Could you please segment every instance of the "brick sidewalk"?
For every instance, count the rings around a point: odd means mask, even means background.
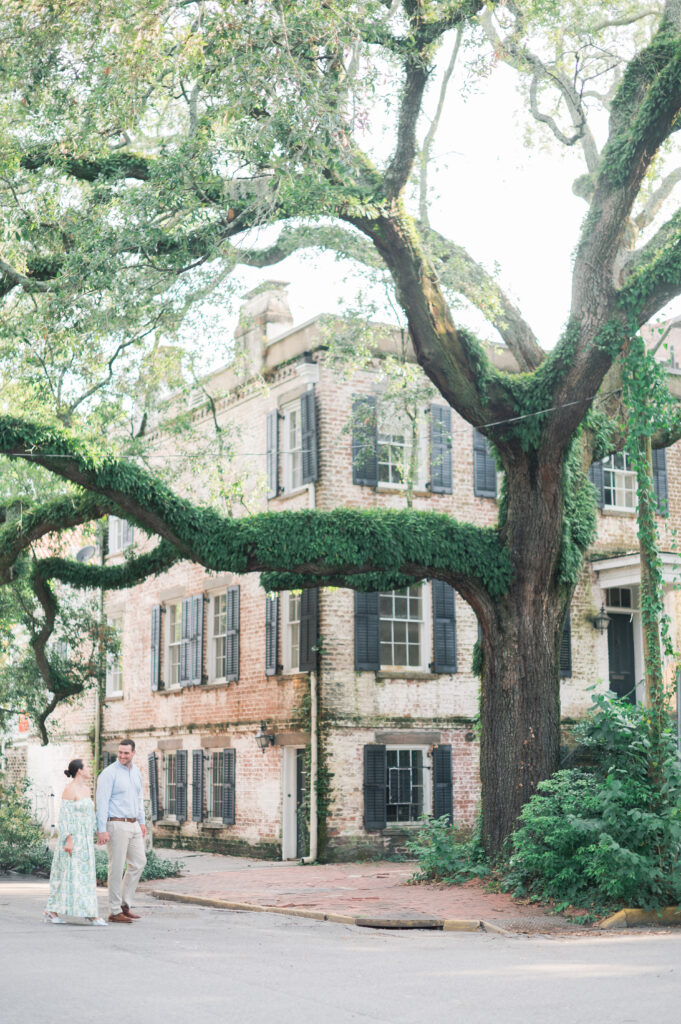
[[[217,870],[147,883],[142,887],[148,892],[163,897],[229,904],[256,909],[271,907],[280,912],[338,916],[365,923],[369,919],[386,927],[391,921],[434,926],[435,921],[489,922],[493,926],[516,932],[549,932],[577,930],[577,926],[557,915],[548,914],[536,907],[517,904],[506,894],[489,893],[475,880],[456,886],[433,884],[406,884],[415,866],[390,862],[314,865],[285,864]]]

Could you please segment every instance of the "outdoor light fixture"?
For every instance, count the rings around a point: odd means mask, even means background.
[[[275,739],[274,734],[268,733],[265,732],[265,722],[261,721],[259,729],[255,736],[256,743],[263,753],[268,746],[274,745]]]
[[[610,618],[605,611],[603,603],[600,612],[596,615],[592,621],[595,628],[602,634],[606,632],[610,623]]]

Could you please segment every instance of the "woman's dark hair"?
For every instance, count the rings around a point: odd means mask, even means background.
[[[82,759],[77,758],[70,761],[68,767],[64,772],[67,777],[71,777],[75,778],[77,772],[83,768],[84,764]]]

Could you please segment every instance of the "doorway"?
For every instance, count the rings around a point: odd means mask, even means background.
[[[608,630],[609,682],[610,690],[620,699],[636,704],[636,686],[634,644],[634,633],[631,613],[627,614],[619,614],[609,611],[610,623]]]
[[[305,753],[306,747],[284,746],[283,751],[283,797],[282,820],[282,860],[300,859],[307,854],[308,840],[308,830],[306,817],[307,807],[307,797]]]

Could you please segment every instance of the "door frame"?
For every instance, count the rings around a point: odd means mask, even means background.
[[[306,748],[304,744],[282,746],[282,853],[282,860],[286,861],[299,859],[297,851],[298,827],[297,808],[297,751]]]

